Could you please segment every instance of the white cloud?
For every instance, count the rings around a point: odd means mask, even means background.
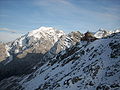
[[[0,41],[5,42],[9,42],[14,40],[18,38],[23,35],[23,34],[17,31],[18,30],[13,30],[6,28],[0,28]]]
[[[9,42],[14,40],[23,35],[24,34],[19,33],[15,33],[5,32],[0,32],[0,41],[5,42]]]
[[[13,33],[17,33],[17,31],[6,28],[0,28],[0,31],[5,31]]]

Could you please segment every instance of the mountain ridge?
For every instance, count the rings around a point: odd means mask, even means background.
[[[59,37],[60,38],[57,38],[56,42],[54,42],[56,38],[49,38],[48,32],[44,32],[48,35],[47,40],[47,42],[45,36],[38,32],[39,30],[44,30],[45,27],[40,28],[36,30],[38,30],[38,31],[32,31],[35,33],[28,33],[30,37],[32,37],[30,44],[27,44],[31,46],[30,47],[25,49],[23,48],[25,44],[23,45],[20,44],[15,41],[9,45],[13,45],[14,48],[11,49],[10,54],[13,55],[13,60],[5,62],[6,60],[0,63],[0,80],[1,78],[0,85],[0,89],[3,90],[36,90],[101,90],[99,89],[106,90],[119,90],[120,88],[120,82],[119,78],[120,70],[120,37],[120,32],[114,32],[109,34],[103,35],[105,33],[100,34],[101,38],[96,38],[93,33],[89,32],[82,34],[79,32],[70,32],[72,33],[65,35],[62,31],[62,35],[59,31],[57,32],[58,36],[56,34],[55,37]],[[34,39],[32,36],[40,34],[45,38],[40,39],[37,35]],[[49,37],[54,37],[56,31],[53,27],[52,30],[53,35]],[[24,51],[20,51],[21,50],[18,46],[22,47]],[[18,53],[15,52],[16,49],[20,49]],[[45,45],[46,46],[50,48],[48,49],[44,49]],[[48,28],[45,30],[50,31],[51,28]],[[20,41],[18,40],[23,40],[23,36],[22,38],[16,40]],[[41,47],[43,50],[40,51]],[[54,30],[55,32],[54,34],[53,32]],[[99,35],[99,31],[97,34]],[[42,39],[42,44],[41,42]],[[38,47],[36,46],[39,45]],[[60,33],[60,37],[59,34]]]
[[[120,43],[120,33],[114,33],[116,34],[111,34],[111,35],[91,42],[83,41],[80,42],[73,46],[62,51],[56,55],[44,64],[44,65],[36,67],[35,71],[27,75],[17,76],[13,76],[8,78],[1,81],[0,84],[1,89],[6,90],[9,88],[9,90],[13,90],[17,89],[24,90],[80,90],[78,89],[85,90],[101,90],[99,89],[106,90],[119,90],[120,88],[120,82],[119,78],[120,70],[120,47],[119,49]],[[8,81],[6,84],[4,83],[7,81]]]

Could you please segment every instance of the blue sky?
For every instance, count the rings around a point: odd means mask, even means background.
[[[0,34],[2,30],[3,31],[13,31],[11,30],[21,33],[25,33],[34,29],[41,27],[41,26],[54,27],[58,29],[60,29],[68,33],[72,31],[76,31],[78,30],[81,32],[90,31],[94,32],[98,30],[100,28],[111,30],[120,28],[120,0],[0,0]]]

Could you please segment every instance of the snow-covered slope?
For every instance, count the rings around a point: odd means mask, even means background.
[[[99,29],[94,35],[96,38],[100,38],[105,37],[112,34],[112,33],[116,33],[120,32],[120,30],[108,31],[103,29]]]
[[[34,68],[34,72],[31,73],[27,75],[15,76],[10,77],[1,81],[0,84],[0,89],[3,90],[8,90],[6,89],[13,90],[120,90],[120,33],[116,33],[104,38],[96,40],[92,42],[83,41],[67,49],[62,51],[47,62],[43,65],[41,66],[37,66],[37,64]]]

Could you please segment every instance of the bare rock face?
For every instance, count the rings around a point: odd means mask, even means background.
[[[94,35],[94,34],[90,32],[86,32],[82,38],[81,39],[82,41],[86,41],[91,42],[96,40],[97,39]]]
[[[74,32],[72,32],[67,35],[74,41],[72,42],[76,42],[73,44],[77,44],[75,43],[80,41],[82,36],[84,35],[78,31]]]
[[[6,48],[6,44],[2,43],[0,43],[0,62],[4,60],[8,57]]]

